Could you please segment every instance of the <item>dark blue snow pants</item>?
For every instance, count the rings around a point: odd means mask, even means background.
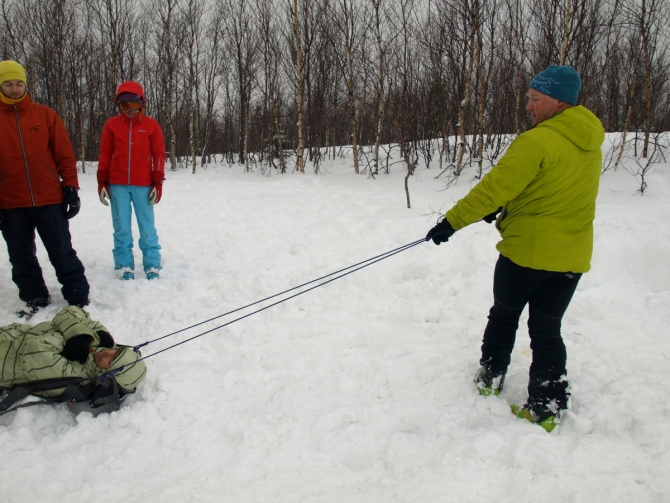
[[[36,254],[35,231],[39,234],[53,266],[58,280],[61,284],[63,297],[70,304],[84,305],[88,303],[89,285],[85,276],[85,269],[72,246],[68,221],[65,217],[60,204],[35,207],[2,210],[2,234],[6,242],[10,262],[12,266],[12,279],[19,289],[19,298],[27,303],[40,299],[45,299],[49,295]]]

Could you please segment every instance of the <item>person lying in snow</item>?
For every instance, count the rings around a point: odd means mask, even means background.
[[[141,356],[130,347],[117,345],[107,329],[100,323],[91,319],[89,313],[76,306],[68,306],[60,311],[51,322],[44,322],[34,326],[17,323],[0,327],[0,388],[11,388],[15,385],[48,379],[78,377],[85,378],[94,378],[114,369],[124,366],[123,370],[113,375],[123,394],[134,392],[136,388],[146,375],[146,367],[143,361],[138,361]],[[63,395],[65,387],[36,392],[42,397],[53,398]]]

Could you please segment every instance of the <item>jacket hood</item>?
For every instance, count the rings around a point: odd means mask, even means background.
[[[146,375],[146,367],[143,361],[139,361],[140,355],[130,347],[124,346],[118,346],[113,349],[119,350],[117,355],[107,371],[114,370],[124,365],[124,369],[120,372],[116,373],[114,376],[119,385],[125,390],[129,392],[133,392]],[[103,350],[108,348],[100,348],[97,350]]]
[[[147,101],[146,100],[143,88],[139,83],[132,81],[127,81],[122,83],[117,87],[116,94],[116,99],[122,92],[127,92],[141,96],[143,101]]]
[[[577,106],[568,109],[542,122],[535,127],[540,128],[548,128],[562,135],[581,149],[587,151],[591,151],[599,149],[604,141],[604,129],[599,119],[591,112],[583,106]]]

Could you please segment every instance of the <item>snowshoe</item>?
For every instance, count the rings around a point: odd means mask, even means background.
[[[559,424],[558,413],[555,413],[549,410],[539,412],[539,414],[534,411],[527,405],[523,407],[520,407],[516,405],[511,405],[511,410],[513,414],[520,418],[539,425],[549,433]]]
[[[505,378],[506,372],[496,372],[489,367],[485,366],[481,366],[476,373],[474,378],[474,382],[478,389],[480,395],[487,396],[493,395],[497,396],[502,392]]]

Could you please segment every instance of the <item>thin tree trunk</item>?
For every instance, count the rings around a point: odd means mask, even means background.
[[[248,152],[249,136],[249,110],[247,110],[245,114],[245,121],[243,125],[243,130],[244,142],[243,146],[244,150],[245,167],[245,171],[248,172],[250,171],[249,158]]]
[[[463,168],[463,159],[465,152],[466,145],[465,134],[465,111],[469,104],[470,98],[471,79],[473,70],[474,56],[474,44],[475,28],[473,20],[469,22],[470,35],[469,37],[468,66],[465,83],[465,95],[460,104],[459,111],[459,135],[460,139],[455,176],[460,176]]]
[[[406,163],[407,167],[407,172],[404,181],[404,185],[406,197],[407,208],[411,208],[410,194],[408,188],[408,180],[410,176],[412,176],[417,163],[412,162],[411,153],[412,148],[405,140],[402,129],[398,120],[396,108],[393,104],[390,105],[392,112],[393,120],[398,136],[402,156]]]
[[[172,57],[171,37],[172,21],[172,4],[170,3],[168,7],[168,12],[165,27],[165,39],[167,59],[168,82],[167,93],[167,104],[166,111],[168,124],[168,128],[170,136],[170,154],[171,170],[177,170],[176,149],[176,137],[174,125],[173,110],[172,102],[173,98],[174,80],[174,63]]]
[[[634,96],[637,78],[637,74],[634,74],[630,92],[630,97],[628,109],[622,135],[621,145],[619,151],[614,167],[614,171],[616,171],[620,162],[622,158],[626,142],[626,138],[632,112]]]
[[[352,48],[350,46],[350,41],[347,40],[348,73],[348,97],[350,113],[352,143],[354,170],[356,174],[359,174],[358,130],[358,124],[356,114],[354,95],[354,79],[353,56]],[[349,34],[347,30],[347,39],[349,39]]]
[[[297,82],[296,96],[297,118],[297,125],[298,145],[296,155],[296,167],[300,173],[304,173],[304,135],[303,131],[304,125],[303,112],[305,80],[305,70],[303,60],[300,21],[298,6],[298,0],[293,0],[292,14],[294,23],[295,49],[295,62]]]
[[[646,0],[642,0],[641,4],[640,25],[640,32],[642,39],[642,45],[644,56],[645,78],[645,99],[646,97],[645,108],[644,135],[642,154],[642,158],[647,158],[652,118],[652,96],[651,69],[649,45],[646,21]]]
[[[190,150],[192,161],[192,171],[193,175],[196,171],[197,165],[196,159],[195,136],[195,117],[193,93],[192,88],[189,93],[189,140]]]
[[[84,121],[83,112],[80,116],[80,157],[82,165],[82,173],[86,173],[85,155],[86,151],[85,150],[86,144],[85,140]]]
[[[515,122],[515,130],[517,135],[521,134],[520,117],[520,109],[524,94],[523,75],[525,56],[525,49],[524,38],[522,32],[523,23],[521,18],[522,14],[520,9],[519,0],[514,0],[514,11],[513,15],[508,2],[508,9],[513,19],[512,20],[516,45],[519,52],[519,63],[516,69],[516,85],[515,108],[514,118]]]
[[[571,19],[572,15],[572,0],[567,0],[566,10],[566,14],[561,52],[560,57],[559,65],[564,65],[565,63],[569,37]]]
[[[381,5],[381,1],[377,0],[373,2],[375,14],[375,32],[379,62],[378,68],[377,91],[376,101],[377,103],[377,110],[376,133],[374,151],[374,169],[373,174],[377,175],[379,171],[379,151],[382,138],[383,118],[384,106],[385,102],[384,95],[384,86],[386,70],[386,52],[383,46],[381,30],[381,22],[379,12]]]
[[[483,166],[483,125],[484,115],[485,97],[484,80],[482,64],[483,37],[480,19],[481,12],[479,2],[475,2],[474,8],[476,9],[474,13],[476,30],[475,31],[477,41],[476,42],[477,87],[477,102],[478,106],[477,121],[477,145],[476,154],[478,165],[478,178],[482,178]]]

